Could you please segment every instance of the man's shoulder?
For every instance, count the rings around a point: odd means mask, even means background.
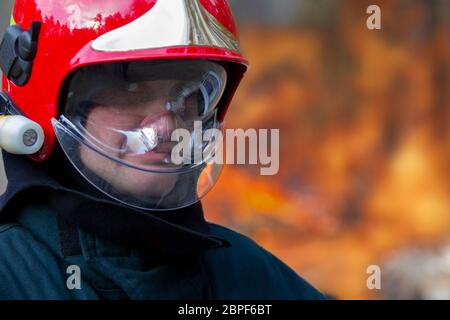
[[[14,222],[9,223],[4,223],[0,224],[0,257],[5,258],[11,254],[17,259],[21,256],[31,251],[36,253],[36,249],[44,247],[42,243],[35,238],[29,231],[18,223]]]
[[[6,223],[4,224],[0,224],[0,278],[6,274],[10,274],[22,268],[30,268],[30,271],[36,270],[40,267],[38,263],[43,257],[42,253],[46,251],[44,246],[37,240],[33,236],[30,232],[17,223]]]
[[[34,269],[39,266],[35,263],[39,261],[39,254],[42,249],[42,245],[25,229],[17,223],[7,223],[5,224],[0,224],[0,279],[4,279],[6,275],[10,275],[21,268],[29,267]]]
[[[227,248],[223,248],[209,251],[206,255],[207,266],[208,272],[212,275],[212,279],[216,279],[218,283],[215,287],[219,288],[218,296],[226,295],[222,298],[239,299],[253,298],[258,299],[324,299],[324,296],[302,278],[294,271],[284,263],[272,254],[260,246],[253,240],[237,232],[220,225],[214,224],[210,224],[210,230],[211,234],[230,242],[231,246]]]
[[[10,254],[13,253],[16,255],[21,253],[20,250],[16,250],[19,248],[24,249],[28,247],[33,241],[31,234],[17,223],[12,222],[10,223],[6,223],[0,224],[0,254],[1,258],[0,263]]]
[[[8,223],[6,224],[0,224],[0,284],[0,299],[31,299],[44,297],[55,298],[60,298],[54,289],[50,288],[49,284],[58,283],[64,283],[62,275],[60,271],[60,262],[51,252],[46,246],[39,241],[26,229],[17,223]]]
[[[225,240],[230,243],[229,249],[221,250],[220,251],[224,252],[228,255],[242,256],[243,259],[253,259],[258,258],[265,259],[269,257],[273,257],[274,256],[259,245],[252,239],[236,231],[221,225],[210,223],[209,226],[210,232],[212,235]]]

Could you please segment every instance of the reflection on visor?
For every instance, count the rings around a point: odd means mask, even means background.
[[[157,147],[160,142],[156,129],[152,128],[144,128],[133,131],[129,132],[121,130],[115,130],[118,132],[126,136],[126,143],[127,147],[125,151],[137,154],[143,154],[149,152],[153,150]]]
[[[171,141],[171,137],[175,130],[184,129],[190,132],[194,131],[194,123],[201,121],[203,132],[211,128],[220,128],[221,124],[218,119],[218,106],[226,86],[227,76],[224,68],[218,64],[204,60],[182,60],[184,61],[128,62],[89,66],[78,70],[71,78],[67,88],[67,95],[64,112],[53,124],[60,144],[72,163],[85,178],[101,191],[119,201],[142,208],[177,208],[194,203],[211,188],[217,178],[203,178],[201,189],[197,184],[205,167],[215,166],[207,171],[217,177],[220,165],[187,161],[183,166],[175,165],[171,160],[171,154],[176,142]],[[191,155],[198,154],[197,150],[212,150],[211,143],[191,139],[190,144],[192,150]]]

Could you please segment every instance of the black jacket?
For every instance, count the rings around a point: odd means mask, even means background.
[[[282,262],[248,238],[224,227],[206,222],[200,203],[184,209],[164,213],[139,211],[110,201],[84,188],[73,188],[56,181],[47,169],[24,158],[3,153],[9,183],[6,192],[0,196],[0,299],[324,299],[323,295],[307,283]],[[73,266],[79,271],[81,288],[74,288],[70,284]]]

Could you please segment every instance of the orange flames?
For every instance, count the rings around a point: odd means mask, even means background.
[[[349,1],[344,4],[340,19],[333,30],[323,31],[313,29],[291,30],[268,30],[256,27],[248,28],[241,37],[253,65],[230,109],[227,126],[234,128],[280,128],[280,173],[275,176],[260,176],[258,166],[230,166],[225,169],[217,186],[204,201],[204,206],[210,220],[222,223],[248,235],[288,264],[319,289],[340,298],[377,298],[377,293],[366,288],[367,267],[374,264],[382,265],[386,258],[400,248],[436,245],[447,239],[450,229],[450,124],[449,91],[450,44],[448,27],[437,25],[429,27],[427,23],[430,13],[424,2],[401,7],[398,2],[382,2],[384,32],[370,31],[365,28],[365,1]]]

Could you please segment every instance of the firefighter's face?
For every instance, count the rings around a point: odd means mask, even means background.
[[[176,208],[193,203],[210,189],[217,178],[204,180],[204,184],[199,184],[199,178],[207,164],[193,161],[195,152],[205,150],[212,145],[198,139],[195,131],[197,122],[203,123],[200,129],[204,131],[221,126],[218,117],[219,103],[227,85],[227,74],[225,68],[216,63],[205,60],[171,60],[169,61],[133,61],[93,65],[82,68],[74,73],[67,87],[67,94],[62,115],[53,121],[55,132],[64,151],[76,168],[90,183],[109,196],[124,203],[143,208]]]
[[[139,167],[144,167],[157,170],[163,168],[174,167],[171,163],[171,152],[175,143],[170,141],[171,134],[179,125],[177,117],[173,112],[167,110],[167,98],[175,84],[173,81],[153,81],[149,83],[142,83],[130,86],[126,92],[121,92],[117,89],[102,93],[102,105],[94,106],[90,112],[85,125],[87,130],[101,142],[107,142],[111,150],[115,150],[113,156],[132,166]],[[142,197],[158,197],[168,193],[174,188],[178,176],[174,173],[169,174],[149,173],[140,171],[116,161],[111,161],[95,152],[91,152],[88,147],[83,145],[80,150],[82,162],[99,176],[120,192],[133,194]],[[147,129],[154,133],[154,137],[158,137],[158,142],[156,146],[151,146],[147,149],[142,149],[139,144],[133,149],[133,136],[135,132],[138,136],[142,133],[141,129]],[[150,99],[148,94],[156,94]],[[114,128],[114,130],[105,130],[105,128]],[[123,101],[127,102],[125,106]]]

